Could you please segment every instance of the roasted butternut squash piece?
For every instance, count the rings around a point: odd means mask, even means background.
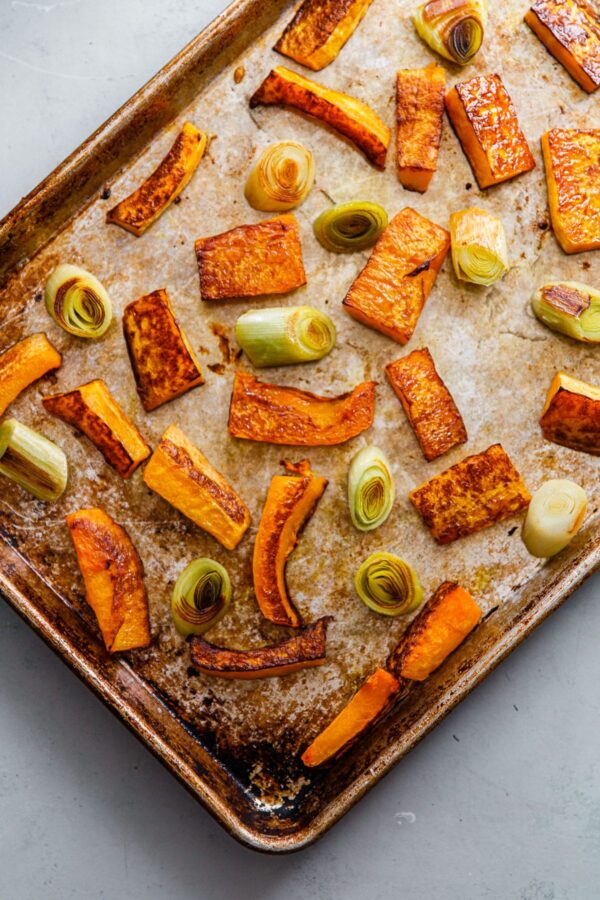
[[[330,398],[316,395],[310,392],[258,381],[250,374],[238,371],[235,377],[229,416],[229,431],[234,437],[263,442],[296,446],[323,446],[340,444],[358,435],[371,426],[374,417],[375,401],[375,382],[366,382],[358,385],[352,392]]]
[[[324,86],[284,67],[275,67],[249,101],[251,108],[261,105],[282,105],[296,109],[324,123],[349,140],[377,167],[383,169],[391,135],[390,130],[368,105],[351,96]]]
[[[151,451],[135,425],[128,417],[111,393],[103,380],[97,379],[68,392],[44,397],[42,402],[47,411],[71,425],[87,436],[95,445],[110,465],[124,478],[129,477],[141,463],[149,456]]]
[[[230,650],[210,643],[201,636],[193,636],[190,641],[192,665],[203,674],[229,679],[254,679],[281,676],[307,668],[323,665],[326,660],[326,631],[331,618],[325,617],[306,627],[295,636],[272,645],[248,650]]]
[[[428,461],[434,460],[454,447],[467,441],[467,434],[462,417],[450,393],[437,372],[434,362],[428,349],[422,348],[386,366],[386,374],[391,385],[401,403],[418,440],[424,455]]]
[[[171,425],[167,429],[144,470],[143,479],[148,486],[202,529],[212,535],[227,549],[232,550],[238,545],[250,524],[251,516],[246,506],[220,473],[212,466],[201,452],[176,425]]]
[[[484,189],[508,180],[535,168],[535,161],[522,131],[511,99],[498,75],[493,74],[477,76],[452,88],[446,96],[446,107],[449,117],[473,170],[480,188]]]
[[[397,139],[397,163],[399,180],[406,189],[423,193],[427,190],[436,170],[442,133],[446,79],[445,69],[433,63],[424,68],[400,70],[397,74],[396,99]]]
[[[542,147],[546,171],[549,205],[553,228],[559,244],[566,253],[571,254],[600,248],[600,130],[553,129],[542,136]]]
[[[315,71],[321,70],[335,59],[344,45],[354,32],[373,0],[304,0],[274,47],[276,51]]]
[[[468,457],[411,492],[409,497],[438,544],[446,544],[490,526],[526,509],[531,499],[531,495],[509,457],[500,444],[494,444],[482,453]]]
[[[86,600],[94,611],[107,650],[112,653],[149,646],[151,638],[148,611],[148,602],[143,580],[143,567],[136,549],[126,531],[100,508],[90,508],[71,513],[66,518],[85,585]]]
[[[406,344],[411,338],[450,246],[450,236],[448,232],[410,208],[405,208],[393,218],[379,239],[366,265],[353,282],[343,302],[344,309],[358,321],[387,335],[401,344]]]
[[[390,708],[400,689],[400,682],[388,671],[378,667],[336,717],[315,739],[302,755],[302,761],[305,766],[312,768],[328,763],[346,751],[366,730],[374,725]]]
[[[140,399],[146,411],[150,411],[193,388],[204,383],[201,367],[182,329],[174,315],[167,291],[162,289],[145,295],[127,306],[123,314],[123,329]]]
[[[199,273],[202,300],[214,300],[286,293],[304,285],[306,281],[298,223],[294,215],[287,214],[252,225],[240,226],[218,235],[198,239],[195,244]]]
[[[525,21],[530,27],[557,61],[563,65],[575,81],[589,93],[594,92],[600,85],[600,24],[597,16],[585,0],[536,0],[525,16]]]
[[[600,387],[588,384],[563,372],[558,372],[552,381],[541,417],[541,424],[544,436],[548,440],[575,450],[589,453],[593,455],[600,455]]]
[[[137,236],[141,236],[162,214],[183,190],[190,180],[204,154],[208,137],[189,122],[185,122],[169,152],[156,169],[140,187],[110,210],[107,214],[106,221],[118,225]]]
[[[288,474],[274,476],[269,489],[258,530],[254,548],[253,563],[254,590],[260,610],[265,617],[276,624],[300,627],[301,619],[288,594],[285,575],[287,561],[298,541],[298,535],[313,513],[328,484],[328,479],[313,475],[308,459],[292,465],[287,459],[284,464]]]
[[[422,682],[444,662],[449,655],[458,647],[481,620],[482,611],[469,592],[454,582],[443,582],[412,623],[407,634],[391,656],[389,667],[398,678]]]
[[[0,354],[0,416],[4,413],[8,407],[24,389],[50,371],[61,366],[62,360],[61,355],[49,341],[44,333],[35,333],[18,342]]]

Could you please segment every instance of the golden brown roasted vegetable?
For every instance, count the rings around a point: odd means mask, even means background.
[[[251,516],[246,506],[220,473],[214,469],[202,453],[177,426],[172,425],[167,428],[144,471],[143,477],[146,484],[173,506],[220,542],[227,549],[233,549],[239,544],[251,521]]]
[[[400,691],[400,683],[392,674],[379,667],[367,680],[349,702],[336,717],[314,740],[302,755],[302,761],[307,767],[314,768],[328,763],[346,751],[367,729],[371,727],[388,711]]]
[[[285,575],[287,561],[298,541],[298,535],[313,513],[328,483],[328,479],[313,475],[308,459],[294,464],[284,460],[287,475],[277,475],[272,478],[259,526],[254,548],[253,563],[254,590],[260,610],[265,617],[276,624],[298,627],[303,623],[288,594]]]
[[[203,156],[208,137],[189,122],[185,122],[169,152],[156,169],[140,187],[108,212],[106,218],[107,222],[116,224],[137,236],[141,236],[162,214],[187,185]]]
[[[353,318],[387,335],[402,344],[406,344],[412,336],[424,306],[450,246],[450,236],[448,232],[410,208],[405,208],[393,218],[379,239],[366,265],[353,282],[343,302],[344,308]]]
[[[202,300],[214,300],[286,293],[306,284],[298,222],[292,214],[287,214],[250,225],[239,226],[221,234],[199,239],[195,242]]]
[[[397,163],[399,180],[406,189],[424,193],[427,189],[436,170],[442,132],[446,78],[445,69],[433,63],[424,68],[400,70],[397,74],[396,97],[397,141]]]
[[[254,679],[286,675],[307,668],[322,665],[326,660],[326,631],[331,618],[325,617],[302,629],[297,635],[276,644],[249,650],[231,650],[211,644],[203,638],[194,636],[190,640],[191,657],[193,666],[204,674],[229,679]]]
[[[143,580],[143,567],[138,553],[126,531],[101,509],[92,507],[69,514],[66,518],[85,585],[87,601],[94,611],[107,650],[111,653],[149,646],[151,640],[148,613],[148,603]]]
[[[585,0],[536,0],[525,16],[525,21],[539,38],[552,55],[563,65],[576,82],[590,94],[600,86],[600,26],[597,15]]]
[[[384,168],[387,151],[390,140],[390,130],[369,106],[353,97],[320,84],[284,67],[275,67],[249,101],[251,108],[261,105],[284,105],[298,110],[323,122],[348,139],[377,167]]]
[[[150,411],[196,386],[204,383],[201,367],[183,331],[174,315],[167,291],[162,289],[148,294],[129,304],[123,312],[123,329],[140,399],[146,411]]]
[[[385,369],[389,381],[401,403],[418,440],[424,455],[428,461],[434,460],[454,447],[467,441],[467,434],[462,417],[450,393],[437,372],[434,362],[428,349],[424,348],[414,351],[407,356],[387,365]]]
[[[553,227],[557,239],[564,252],[571,254],[600,248],[600,129],[583,130],[571,129],[553,129],[542,136],[542,147],[545,164],[550,213]]]
[[[334,60],[344,45],[354,32],[373,0],[304,0],[291,21],[274,47],[276,51],[315,71],[321,70]]]
[[[340,444],[358,435],[371,426],[374,417],[375,399],[375,382],[360,383],[352,392],[335,397],[322,397],[306,391],[258,381],[252,375],[238,371],[235,376],[230,408],[229,431],[235,437],[262,442],[299,446],[323,446]]]
[[[62,359],[60,354],[49,341],[44,333],[35,333],[18,342],[0,354],[0,416],[4,413],[8,407],[24,389],[50,371],[61,366]]]
[[[552,380],[540,421],[545,439],[572,449],[600,456],[600,387],[596,387],[562,372],[558,372]]]
[[[481,620],[482,611],[471,595],[456,583],[444,582],[436,591],[412,623],[408,632],[391,656],[389,666],[398,678],[419,681],[423,681],[444,662],[447,657],[458,647]]]
[[[124,478],[129,477],[135,470],[150,454],[150,449],[135,425],[127,416],[111,393],[103,380],[97,379],[68,392],[44,397],[42,402],[47,411],[76,428],[88,437],[100,451],[108,463]]]
[[[506,453],[500,444],[494,444],[482,453],[468,457],[411,492],[409,497],[438,544],[447,544],[501,521],[527,508],[531,498],[529,491]]]
[[[476,76],[468,81],[455,85],[446,96],[446,107],[449,117],[473,170],[478,183],[481,189],[506,181],[535,168],[535,161],[522,131],[511,99],[498,74]]]

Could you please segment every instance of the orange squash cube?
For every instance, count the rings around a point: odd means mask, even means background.
[[[62,359],[60,354],[50,342],[44,333],[35,333],[18,342],[0,354],[0,415],[2,415],[19,394],[35,381],[50,371],[61,366]]]
[[[542,147],[545,165],[550,213],[555,236],[563,250],[569,254],[591,250],[600,249],[600,129],[583,130],[571,129],[553,129],[542,136]]]
[[[535,168],[535,161],[522,131],[511,99],[498,75],[477,75],[467,82],[459,83],[446,94],[446,107],[449,117],[473,170],[480,188],[483,189],[506,181]]]
[[[408,496],[438,544],[447,544],[488,527],[526,509],[531,499],[531,495],[509,457],[500,444],[494,444],[482,453],[468,457],[411,492]]]
[[[315,0],[304,0],[274,47],[276,51],[315,71],[321,70],[335,59],[362,19],[373,0]]]
[[[424,455],[428,461],[434,460],[454,447],[467,441],[467,434],[462,417],[449,391],[437,372],[433,359],[428,349],[424,348],[414,351],[409,355],[386,366],[386,374],[391,385],[401,403],[418,440]]]
[[[344,309],[354,318],[366,325],[387,335],[401,344],[406,344],[411,338],[450,246],[450,233],[410,208],[405,208],[392,219],[376,244],[366,265],[353,282],[343,302]]]
[[[586,0],[536,0],[525,16],[525,21],[539,38],[548,50],[566,69],[575,81],[590,94],[600,87],[600,21]]]
[[[562,372],[558,372],[552,381],[541,417],[541,425],[545,439],[569,448],[594,455],[600,455],[600,387],[596,387]]]
[[[397,135],[397,163],[399,180],[406,189],[424,193],[427,189],[436,170],[442,133],[446,74],[442,67],[433,63],[421,69],[407,69],[397,72],[396,101]]]

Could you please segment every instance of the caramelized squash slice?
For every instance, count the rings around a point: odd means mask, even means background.
[[[259,381],[250,374],[238,371],[235,376],[229,415],[229,431],[234,437],[263,442],[295,446],[326,446],[340,444],[358,435],[370,427],[374,419],[375,401],[375,382],[366,382],[358,385],[352,392],[330,398],[316,395],[310,392]]]
[[[406,189],[422,193],[426,192],[436,170],[442,134],[446,80],[445,69],[433,63],[424,68],[400,70],[397,74],[396,97],[397,141],[397,163],[399,180]]]
[[[480,621],[482,616],[482,611],[469,592],[454,582],[444,582],[437,590],[413,621],[407,634],[390,657],[390,668],[398,678],[422,682],[444,662],[449,655],[460,645]]]
[[[100,508],[90,508],[71,513],[66,518],[85,585],[87,601],[94,611],[107,650],[111,653],[149,646],[151,638],[148,611],[148,602],[143,580],[143,567],[136,549],[126,531]]]
[[[162,289],[145,295],[127,306],[123,314],[123,329],[139,395],[145,410],[150,411],[195,387],[204,383],[201,367],[182,329],[174,315],[167,291]]]
[[[326,631],[331,618],[325,617],[306,627],[295,636],[272,645],[248,650],[231,650],[210,643],[201,636],[191,637],[190,644],[192,664],[201,673],[228,679],[258,679],[286,675],[303,669],[323,665],[326,660]]]
[[[50,342],[44,333],[35,333],[18,342],[0,354],[0,415],[2,415],[19,394],[35,381],[50,371],[61,366],[62,359],[60,354]]]
[[[201,452],[175,424],[167,428],[144,470],[143,479],[148,486],[202,529],[217,539],[225,548],[232,550],[238,545],[250,524],[251,517],[247,507],[221,474],[212,466]]]
[[[304,0],[274,47],[276,51],[315,71],[321,70],[335,59],[344,45],[354,32],[373,0],[314,0]]]
[[[553,129],[542,136],[542,147],[544,158],[550,211],[553,228],[559,244],[566,253],[571,254],[600,248],[600,129],[583,130],[571,129]]]
[[[45,397],[42,402],[47,411],[74,427],[88,437],[95,445],[109,464],[124,478],[128,478],[145,459],[150,455],[151,451],[135,425],[128,417],[114,397],[103,380],[97,379],[70,391]]]
[[[385,369],[389,381],[401,403],[418,440],[424,455],[428,461],[434,460],[454,447],[467,441],[467,434],[462,417],[450,393],[437,372],[433,359],[427,347],[414,351],[407,356],[387,365]]]
[[[198,265],[202,300],[215,300],[287,293],[306,283],[298,223],[294,215],[287,214],[251,225],[240,226],[220,234],[196,240],[195,247]]]
[[[288,594],[285,575],[287,561],[298,541],[298,535],[313,513],[328,484],[328,479],[313,475],[308,459],[292,465],[287,459],[283,463],[287,471],[287,475],[277,475],[272,478],[259,526],[254,548],[253,563],[254,590],[259,607],[263,615],[275,624],[298,627],[303,623]]]
[[[391,135],[390,130],[369,106],[353,97],[320,84],[284,67],[275,67],[250,99],[251,108],[261,105],[284,105],[300,111],[324,123],[349,140],[377,167],[383,169]]]
[[[561,63],[576,82],[590,94],[600,86],[600,23],[597,15],[585,0],[536,0],[525,16],[525,21],[557,61]]]
[[[447,544],[488,527],[526,509],[531,499],[531,495],[509,457],[500,444],[494,444],[482,453],[468,457],[414,490],[408,495],[438,544]]]
[[[183,190],[190,180],[204,154],[208,137],[189,122],[185,122],[169,152],[156,169],[140,187],[110,210],[107,214],[106,221],[118,225],[137,236],[141,236],[162,214]]]
[[[552,381],[541,417],[541,424],[544,436],[548,441],[594,455],[600,455],[600,387],[596,387],[562,372],[558,372]]]
[[[315,739],[302,755],[302,761],[306,767],[313,768],[326,764],[342,754],[386,713],[397,698],[400,688],[400,683],[396,677],[386,670],[378,668],[367,680],[349,702],[336,717]]]
[[[406,344],[411,338],[450,246],[450,233],[410,208],[405,208],[393,218],[379,239],[366,265],[353,282],[343,302],[344,308],[353,318],[387,335],[401,344]]]
[[[473,170],[480,188],[483,189],[506,181],[535,168],[535,161],[520,126],[510,97],[498,75],[477,75],[467,82],[459,83],[446,94],[446,107],[449,117]]]

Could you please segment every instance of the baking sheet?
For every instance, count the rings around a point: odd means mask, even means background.
[[[0,518],[3,533],[83,622],[89,634],[97,635],[63,517],[80,506],[100,505],[128,529],[144,561],[153,635],[152,647],[127,655],[124,665],[240,787],[257,842],[274,847],[284,834],[286,850],[318,835],[392,761],[389,748],[408,748],[466,688],[516,640],[513,631],[547,611],[596,563],[597,504],[593,502],[585,531],[567,553],[548,567],[530,557],[521,543],[517,518],[447,547],[436,546],[407,499],[408,490],[467,455],[501,441],[532,491],[548,477],[573,477],[594,497],[598,496],[598,460],[543,441],[537,422],[550,380],[559,367],[597,384],[599,377],[597,351],[551,333],[535,320],[529,306],[530,293],[543,281],[558,279],[596,280],[598,264],[595,254],[563,255],[550,230],[539,138],[550,127],[600,127],[596,100],[579,89],[521,21],[528,4],[511,0],[492,10],[484,49],[465,71],[447,64],[450,84],[480,72],[499,72],[508,88],[537,162],[536,171],[481,194],[452,130],[446,122],[437,173],[425,197],[404,191],[396,178],[392,144],[385,173],[376,172],[354,148],[320,126],[292,112],[273,108],[249,110],[248,99],[273,65],[289,63],[270,50],[291,11],[238,58],[227,65],[178,117],[11,280],[2,294],[1,348],[33,331],[44,330],[64,355],[63,367],[34,386],[13,404],[9,412],[62,445],[70,462],[69,490],[58,503],[48,507],[3,484]],[[331,614],[327,665],[283,678],[243,683],[190,674],[189,651],[170,622],[169,597],[178,572],[194,557],[208,554],[229,570],[236,595],[232,613],[210,632],[210,639],[236,648],[279,640],[286,632],[260,618],[252,592],[251,561],[253,541],[269,482],[283,456],[296,460],[308,455],[314,470],[331,481],[287,568],[290,592],[307,622]],[[366,198],[381,203],[391,216],[408,204],[447,228],[450,213],[475,203],[503,217],[514,268],[500,284],[488,290],[457,283],[448,257],[407,350],[347,317],[341,299],[369,254],[332,256],[312,236],[312,220],[331,203]],[[352,575],[364,557],[380,548],[397,552],[417,569],[428,594],[444,579],[458,580],[473,591],[489,618],[442,670],[410,699],[398,715],[328,773],[305,773],[296,755],[332,717],[399,640],[408,622],[375,617],[353,594]],[[251,366],[238,354],[233,332],[236,319],[247,307],[309,303],[330,313],[339,332],[336,350],[319,363],[261,371],[258,377],[327,394],[342,393],[367,378],[378,380],[376,420],[372,430],[340,448],[293,449],[235,441],[226,430],[233,371]],[[124,483],[85,439],[44,412],[39,396],[72,388],[101,376],[153,447],[169,423],[178,424],[238,490],[252,512],[253,524],[238,550],[229,553],[146,488],[139,471]],[[267,217],[249,208],[242,194],[246,174],[264,147],[280,139],[300,140],[315,153],[316,186],[298,212],[308,285],[285,298],[201,303],[193,244],[196,238]],[[175,310],[204,368],[207,384],[147,415],[137,398],[119,320],[124,306],[144,293],[166,286]],[[426,65],[434,56],[418,39],[409,18],[412,2],[376,0],[337,60],[314,78],[365,100],[392,126],[396,68]],[[384,375],[383,365],[419,346],[428,346],[466,421],[469,443],[428,464]],[[142,181],[164,155],[185,118],[213,135],[206,156],[181,198],[141,240],[103,221],[107,210]],[[110,291],[116,319],[102,342],[83,342],[66,335],[48,318],[41,296],[46,275],[57,262],[78,263],[96,274]],[[391,461],[398,495],[391,518],[373,534],[359,535],[348,520],[345,480],[350,459],[366,443],[380,445]],[[246,77],[237,85],[232,73],[241,63]]]

